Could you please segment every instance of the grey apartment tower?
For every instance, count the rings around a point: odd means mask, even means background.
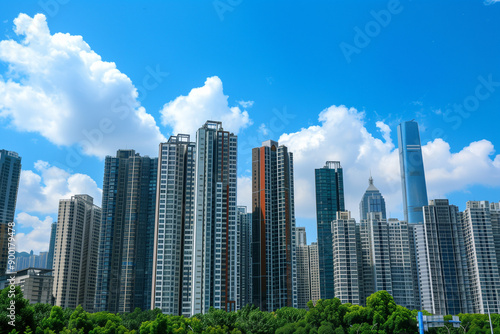
[[[262,147],[252,149],[252,258],[253,292],[252,303],[264,311],[273,311],[284,306],[297,307],[297,287],[296,264],[296,240],[294,206],[293,159],[293,155],[284,144],[279,146],[277,142],[269,140],[264,142]]]
[[[21,170],[21,157],[15,152],[4,150],[0,150],[0,276],[6,272],[7,267],[8,245],[8,223],[12,223],[14,221],[14,217]]]
[[[191,316],[191,287],[193,256],[194,208],[195,143],[190,141],[190,135],[180,135],[170,137],[167,143],[161,143],[159,153],[159,165],[157,187],[156,210],[155,239],[152,302],[152,307],[161,309],[164,314]]]
[[[221,122],[208,121],[197,131],[196,144],[195,198],[194,247],[191,314],[205,313],[212,307],[229,311],[235,311],[237,306],[238,292],[238,275],[237,264],[238,260],[237,207],[237,136],[223,129]]]
[[[118,150],[116,157],[107,156],[105,160],[104,180],[103,185],[102,218],[99,243],[99,251],[95,307],[96,311],[123,312],[131,312],[136,308],[149,309],[151,305],[155,215],[156,191],[158,163],[158,158],[142,157],[133,150]]]
[[[316,207],[319,266],[320,282],[320,297],[323,299],[332,299],[335,297],[334,286],[333,250],[332,245],[332,227],[331,223],[337,218],[337,212],[345,211],[344,198],[343,171],[339,161],[327,161],[323,168],[315,169]]]
[[[419,131],[417,122],[413,121],[407,121],[398,125],[398,142],[401,176],[404,214],[405,220],[410,224],[423,222],[423,218],[422,207],[428,204],[425,176]]]

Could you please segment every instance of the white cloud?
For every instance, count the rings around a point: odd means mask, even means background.
[[[245,109],[251,108],[253,106],[254,102],[255,101],[246,101],[240,100],[242,101],[237,101],[240,106],[241,106]]]
[[[228,103],[228,96],[224,95],[222,81],[217,76],[213,76],[206,79],[204,86],[192,89],[187,96],[180,96],[164,105],[161,111],[162,117],[162,124],[171,126],[174,134],[183,133],[194,135],[197,129],[201,126],[208,120],[215,120],[222,121],[224,129],[238,134],[240,130],[252,124],[247,111],[243,110],[236,106],[230,107]]]
[[[363,112],[343,106],[332,106],[319,114],[319,124],[302,129],[296,133],[284,134],[280,137],[279,142],[289,147],[294,156],[295,192],[296,216],[300,218],[315,218],[315,198],[314,169],[322,167],[327,160],[340,161],[344,171],[344,181],[346,209],[351,211],[356,219],[359,215],[359,202],[368,185],[368,179],[371,170],[375,184],[385,197],[388,211],[395,217],[403,218],[398,150],[390,138],[391,128],[383,122],[376,123],[381,135],[373,135],[366,130]],[[423,146],[423,154],[429,199],[438,198],[457,190],[464,190],[471,185],[500,186],[500,155],[490,157],[494,151],[493,145],[487,140],[472,143],[457,153],[451,153],[450,145],[441,139],[437,139]]]
[[[500,2],[500,0],[485,0],[484,3],[486,5],[490,5]]]
[[[37,132],[56,145],[67,146],[78,144],[82,147],[84,154],[102,157],[128,145],[133,145],[136,150],[144,154],[156,153],[156,145],[151,145],[165,140],[154,119],[139,103],[137,91],[129,78],[117,69],[115,63],[103,61],[80,36],[60,33],[51,34],[44,15],[39,13],[32,18],[25,14],[20,14],[14,21],[14,31],[20,37],[20,41],[10,40],[0,41],[0,61],[7,62],[9,70],[0,79],[0,117],[8,120],[11,126],[20,131]]]
[[[262,123],[259,127],[258,130],[263,136],[267,136],[269,133],[269,131],[266,125],[267,124]]]
[[[88,194],[94,198],[94,204],[101,206],[102,191],[90,176],[83,174],[71,174],[44,161],[37,161],[34,166],[35,170],[22,170],[18,195],[17,206],[17,210],[31,213],[48,214],[57,215],[58,207],[60,199],[69,199],[72,195],[79,194]]]
[[[42,220],[35,216],[30,215],[24,212],[20,212],[16,217],[15,220],[17,224],[24,228],[31,228],[32,230],[27,233],[16,233],[16,251],[21,252],[30,252],[32,249],[36,255],[37,254],[42,251],[48,251],[50,238],[51,225],[54,221],[49,215]]]
[[[252,190],[251,177],[247,176],[239,176],[237,180],[237,187],[238,205],[241,206],[246,206],[248,211],[246,212],[251,212],[252,208]]]

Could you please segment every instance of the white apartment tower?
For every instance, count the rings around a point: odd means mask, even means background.
[[[58,218],[54,254],[53,268],[54,272],[53,293],[55,297],[55,304],[64,308],[76,308],[79,304],[88,312],[94,311],[94,302],[96,283],[99,231],[101,218],[101,209],[93,204],[93,198],[88,195],[76,195],[68,199],[59,200]]]
[[[152,308],[159,308],[165,314],[191,316],[191,288],[193,257],[194,215],[194,195],[195,157],[195,143],[190,141],[190,135],[180,134],[169,138],[168,142],[160,144],[159,157],[155,222],[155,234],[153,272]]]
[[[211,307],[228,311],[235,311],[238,297],[238,264],[237,215],[237,136],[232,133],[223,130],[221,122],[207,121],[197,132],[196,141],[195,194],[194,248],[191,314],[204,313]]]

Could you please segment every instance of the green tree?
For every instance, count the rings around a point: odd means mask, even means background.
[[[92,322],[89,318],[88,313],[83,309],[81,305],[78,305],[77,307],[70,317],[70,319],[68,325],[68,329],[72,330],[73,329],[82,330],[84,334],[88,334],[93,328],[94,327]]]
[[[44,319],[46,319],[50,316],[51,308],[52,310],[52,305],[48,304],[38,303],[32,305],[34,309],[34,320],[36,324],[40,324]]]
[[[49,317],[43,321],[42,322],[42,329],[48,329],[53,331],[56,333],[58,333],[62,331],[66,324],[66,322],[63,310],[60,306],[53,306]]]
[[[33,329],[37,327],[34,318],[34,308],[30,305],[29,300],[23,298],[23,294],[20,287],[16,286],[14,290],[11,290],[9,285],[0,292],[0,331],[3,333],[9,333],[14,329],[20,333],[24,333],[28,326]]]
[[[367,298],[367,306],[369,310],[372,315],[373,323],[380,325],[385,323],[389,317],[396,309],[396,304],[392,296],[386,291],[382,290],[374,293],[371,296]]]

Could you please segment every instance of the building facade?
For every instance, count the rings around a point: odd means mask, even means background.
[[[315,183],[317,224],[318,248],[320,280],[320,294],[322,299],[331,299],[335,297],[333,276],[334,278],[333,261],[332,236],[331,224],[336,218],[336,213],[345,210],[344,197],[343,170],[339,161],[327,161],[324,167],[319,169],[315,169]]]
[[[190,135],[180,135],[170,137],[167,143],[161,143],[159,153],[159,164],[157,184],[156,210],[153,276],[152,307],[161,309],[164,314],[191,316],[191,283],[192,277],[193,255],[194,211],[195,143],[190,141]]]
[[[103,188],[102,217],[99,244],[99,252],[95,306],[96,311],[123,312],[132,312],[135,308],[150,309],[151,303],[153,260],[156,193],[158,162],[158,158],[142,157],[133,150],[118,150],[116,157],[106,156],[105,163]]]
[[[469,284],[467,265],[466,259],[467,255],[464,246],[464,236],[457,207],[449,204],[448,200],[444,199],[430,200],[429,205],[423,206],[424,220],[423,224],[415,225],[415,240],[417,253],[419,277],[421,308],[435,314],[455,314],[471,312],[468,288]]]
[[[21,157],[15,152],[5,150],[1,149],[0,152],[0,276],[4,274],[7,268],[8,248],[8,238],[9,228],[8,223],[14,222],[14,217],[21,170]]]
[[[238,263],[237,198],[237,137],[232,133],[223,130],[221,122],[208,121],[197,131],[196,144],[195,201],[194,246],[192,296],[192,310],[191,314],[204,313],[211,307],[228,311],[236,311],[238,296]]]
[[[320,298],[320,285],[319,264],[318,247],[317,242],[313,242],[309,246],[309,255],[310,287],[310,299],[313,303],[315,305]]]
[[[422,207],[428,204],[424,167],[422,155],[420,136],[417,122],[413,121],[409,121],[398,124],[398,143],[401,177],[403,200],[403,205],[405,220],[409,223],[423,223],[423,218]]]
[[[277,142],[268,140],[262,146],[252,150],[252,256],[253,293],[252,303],[264,311],[273,311],[284,306],[297,307],[297,285],[296,262],[296,240],[294,206],[293,156],[284,145],[279,146]]]
[[[54,280],[52,292],[55,298],[55,304],[64,308],[76,308],[79,304],[88,312],[94,311],[94,302],[96,283],[96,272],[98,252],[98,243],[101,218],[101,209],[93,203],[93,197],[86,195],[76,195],[68,199],[59,200],[58,221],[55,242],[53,268]]]
[[[57,222],[55,222],[51,224],[51,231],[49,245],[49,250],[47,256],[47,260],[45,268],[50,269],[54,268],[53,267],[53,262],[54,254],[55,242],[57,230]]]
[[[296,227],[296,233],[297,235],[296,240],[297,244],[296,248],[297,268],[297,292],[298,308],[307,309],[307,302],[312,301],[314,305],[320,298],[319,272],[318,249],[316,241],[310,245],[307,245],[306,233],[304,227]]]
[[[54,305],[54,300],[52,292],[53,290],[53,281],[52,270],[41,268],[27,268],[12,273],[6,276],[0,277],[0,291],[11,284],[10,277],[15,276],[13,284],[20,287],[23,294],[23,298],[27,299],[32,304],[40,303]]]
[[[494,227],[497,217],[492,218],[490,209],[490,205],[488,201],[469,201],[466,205],[466,210],[461,213],[461,220],[464,232],[465,245],[470,282],[470,299],[472,302],[472,312],[484,314],[489,313],[500,313],[500,281],[498,260],[496,254]]]
[[[242,308],[247,305],[252,304],[252,256],[251,252],[252,232],[252,214],[247,212],[247,207],[243,206],[238,206],[238,222],[239,258],[238,264],[239,280],[238,284],[239,296],[237,303],[237,307]]]
[[[331,223],[333,252],[333,265],[334,275],[333,279],[335,287],[335,297],[340,299],[342,303],[360,304],[361,300],[360,295],[360,283],[362,279],[358,276],[362,271],[361,257],[359,245],[360,245],[359,234],[359,227],[351,216],[349,211],[344,211],[336,213],[336,219]]]
[[[378,189],[373,185],[373,179],[370,175],[369,182],[369,186],[365,192],[359,206],[360,208],[360,221],[364,219],[368,219],[368,214],[371,212],[381,212],[381,219],[386,219],[386,207],[384,198]]]

